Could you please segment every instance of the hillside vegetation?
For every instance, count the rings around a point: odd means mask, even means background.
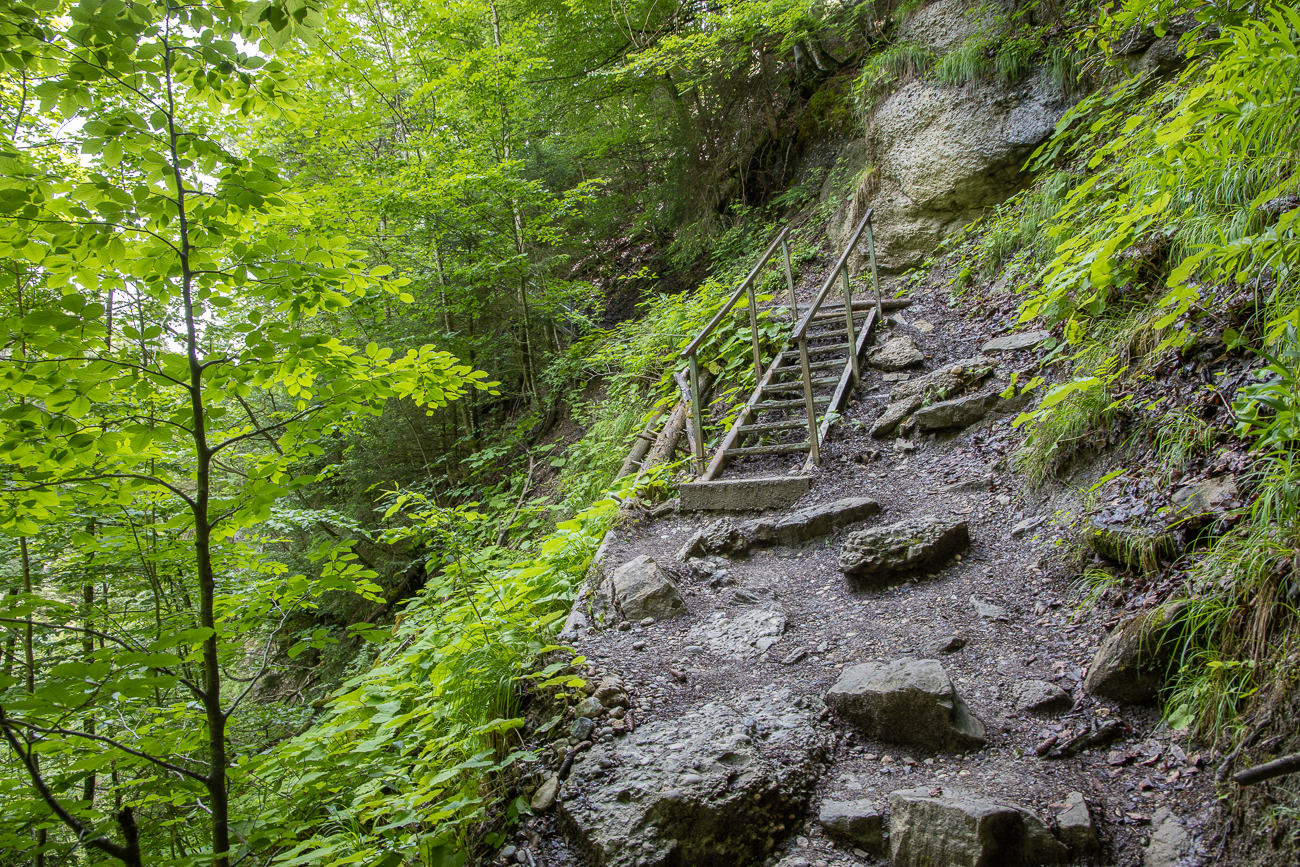
[[[582,662],[555,637],[606,531],[625,513],[667,500],[690,471],[684,460],[617,477],[637,433],[678,404],[677,354],[713,315],[779,227],[790,224],[797,273],[838,254],[828,236],[846,201],[875,189],[870,154],[861,172],[825,171],[818,155],[850,148],[887,95],[915,80],[949,89],[1046,70],[1072,107],[1027,164],[1020,192],[959,232],[894,285],[944,277],[957,307],[1014,305],[1023,324],[1051,330],[1051,352],[1031,378],[1016,467],[1034,487],[1078,485],[1078,468],[1104,449],[1118,467],[1087,489],[1092,514],[1070,516],[1079,547],[1079,604],[1129,613],[1177,602],[1163,717],[1231,760],[1300,750],[1296,603],[1300,602],[1300,191],[1294,165],[1300,140],[1300,8],[1274,3],[1022,3],[942,57],[898,35],[922,3],[753,0],[712,4],[530,0],[383,3],[346,0],[25,0],[0,7],[0,557],[5,562],[0,609],[0,864],[474,864],[529,810],[522,786],[536,757],[524,729],[527,701],[578,695]],[[1084,549],[1089,519],[1126,521],[1154,540],[1167,527],[1137,494],[1230,472],[1240,497],[1210,524],[1180,527],[1176,553],[1124,571],[1098,563]],[[1252,795],[1224,783],[1224,846],[1296,848],[1300,791],[1285,777]],[[744,308],[710,338],[715,386],[704,435],[715,443],[753,382]],[[1132,41],[1178,35],[1179,62],[1159,71],[1129,69]],[[764,339],[779,343],[789,320],[763,312]],[[772,274],[759,293],[767,304],[785,281]]]

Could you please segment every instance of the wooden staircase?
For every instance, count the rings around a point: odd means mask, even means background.
[[[860,222],[815,299],[801,306],[795,298],[787,244],[788,230],[783,230],[721,311],[681,355],[688,363],[693,448],[697,467],[697,482],[682,487],[682,508],[738,509],[786,506],[807,489],[812,468],[821,464],[821,446],[833,421],[860,378],[860,357],[883,313],[869,211]],[[757,385],[711,459],[705,462],[697,351],[745,291],[749,296],[751,328]],[[753,292],[753,282],[780,245],[784,249],[790,312],[797,323],[788,342],[765,369],[762,365]],[[767,479],[735,479],[733,484],[720,484],[719,477],[735,457],[807,453],[802,475]],[[867,237],[875,301],[852,300],[847,260],[865,231]],[[749,503],[746,496],[736,497],[744,486],[776,492],[774,502]],[[839,282],[844,301],[826,305],[826,298]]]

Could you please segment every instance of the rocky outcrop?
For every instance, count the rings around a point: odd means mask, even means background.
[[[960,46],[964,41],[973,36],[994,34],[1006,27],[1006,15],[1014,10],[1016,4],[1010,0],[996,0],[992,2],[973,4],[966,0],[939,0],[919,8],[899,26],[899,40],[914,43],[938,52],[946,52]]]
[[[1180,606],[1174,604],[1159,607],[1138,615],[1117,626],[1095,654],[1083,684],[1089,693],[1129,703],[1141,703],[1154,700],[1163,684],[1174,648],[1166,639],[1170,625],[1180,610]]]
[[[628,620],[639,620],[650,617],[656,620],[670,618],[686,614],[687,608],[676,585],[651,557],[642,555],[617,568],[610,578],[611,599]]]
[[[559,797],[559,821],[567,837],[592,863],[612,867],[658,867],[683,864],[759,865],[781,839],[804,815],[828,745],[812,711],[797,706],[787,690],[729,704],[709,703],[682,717],[648,722],[629,735],[599,742],[579,758]]]
[[[960,551],[970,542],[966,521],[937,517],[924,517],[851,533],[841,549],[838,560],[839,570],[852,577],[869,580],[886,579],[894,574],[936,566]]]
[[[1018,805],[952,789],[911,789],[892,792],[889,798],[890,824],[890,855],[894,867],[1025,867],[1031,865],[1064,863],[1069,857],[1068,850],[1033,812]]]
[[[972,750],[981,748],[985,742],[985,728],[960,698],[944,668],[935,660],[901,659],[886,663],[869,662],[847,668],[827,694],[825,702],[837,715],[859,727],[870,737],[888,742],[914,744],[934,749],[953,750]]]
[[[911,396],[890,404],[876,420],[870,430],[870,436],[877,438],[882,438],[893,433],[900,423],[923,404],[922,398],[918,396]]]
[[[887,271],[899,271],[919,264],[947,234],[980,215],[985,208],[1003,201],[1024,184],[1023,164],[1034,148],[1049,137],[1068,104],[1059,86],[1046,70],[1038,70],[1011,84],[994,79],[975,81],[963,87],[942,87],[926,81],[913,81],[883,100],[870,120],[868,137],[878,170],[870,175],[832,225],[833,241],[841,245],[868,207],[873,208],[873,223],[880,266]],[[856,257],[851,266],[861,271],[862,262]]]
[[[916,396],[932,402],[944,400],[981,381],[995,369],[996,363],[993,359],[979,356],[946,364],[940,368],[920,378],[901,383],[891,390],[890,402],[897,402]]]
[[[824,801],[819,810],[818,821],[827,837],[860,849],[879,858],[885,853],[884,817],[870,800]]]
[[[887,371],[897,371],[922,363],[925,357],[910,336],[904,335],[889,339],[868,354],[866,363],[870,366]]]

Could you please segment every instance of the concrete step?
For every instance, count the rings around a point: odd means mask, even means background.
[[[758,511],[787,508],[799,500],[810,488],[812,477],[808,474],[787,476],[729,479],[704,482],[684,483],[680,488],[680,510],[685,512],[694,511]]]

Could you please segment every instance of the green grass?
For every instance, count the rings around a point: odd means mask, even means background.
[[[860,118],[865,122],[883,97],[905,83],[922,77],[934,67],[938,56],[931,50],[913,42],[901,41],[870,57],[854,85],[854,95]]]

